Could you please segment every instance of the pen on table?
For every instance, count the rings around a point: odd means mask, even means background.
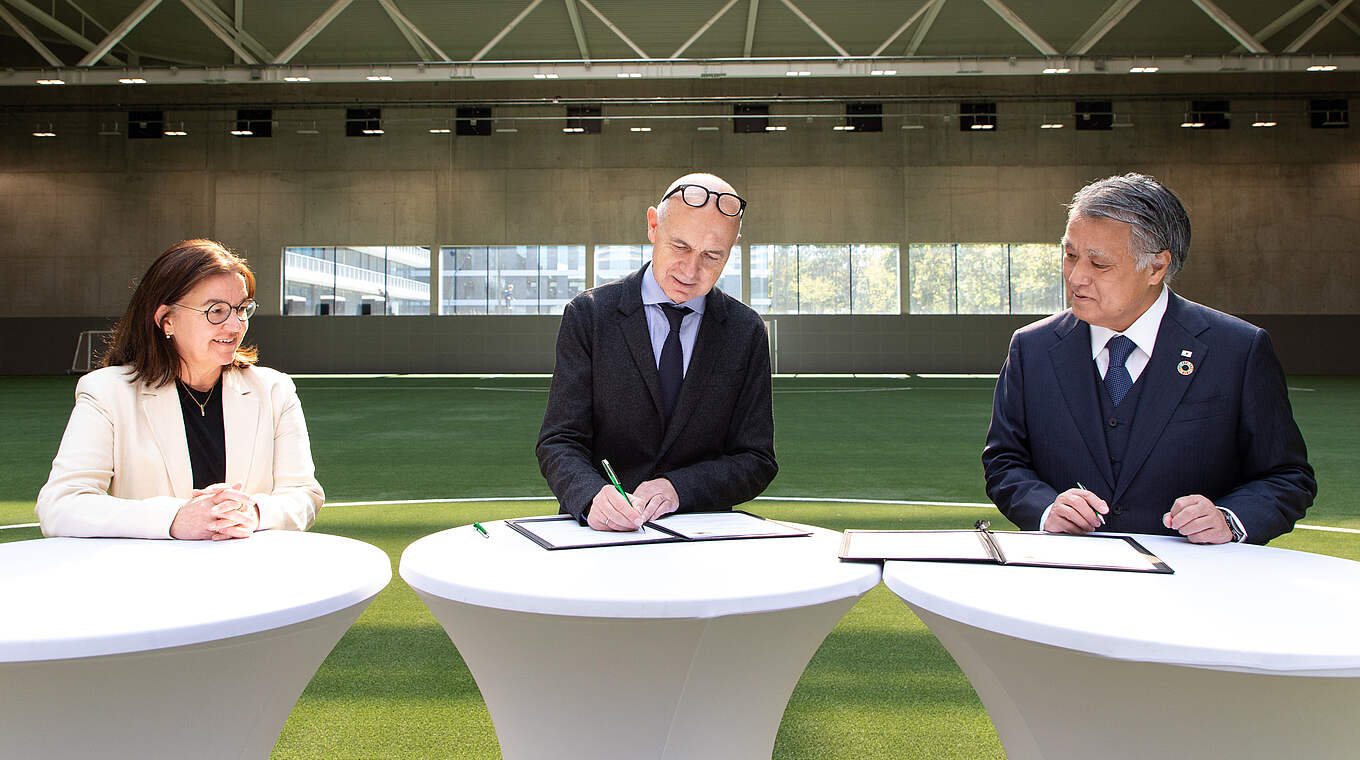
[[[611,483],[630,506],[633,506],[631,502],[617,477],[607,459],[602,459],[601,462],[604,470]],[[636,531],[643,531],[643,526],[639,525]]]
[[[1076,484],[1078,488],[1089,491],[1080,481],[1077,481]],[[1105,525],[1105,520],[1104,516],[1099,513],[1097,513],[1101,523],[1101,525]]]
[[[489,534],[483,526],[479,522],[474,522],[472,525],[477,532],[480,533],[483,538],[490,538]]]

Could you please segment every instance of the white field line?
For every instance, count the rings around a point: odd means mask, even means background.
[[[833,503],[912,506],[927,506],[961,508],[994,509],[991,503],[900,500],[847,498],[783,496],[759,496],[756,501],[782,502]],[[325,507],[390,506],[441,503],[514,502],[556,502],[555,498],[548,496],[502,496],[498,497],[473,497],[388,500],[373,500],[327,503]],[[1294,526],[1299,529],[1360,535],[1360,529],[1314,525],[1299,523]],[[40,527],[38,522],[0,526],[0,530]]]

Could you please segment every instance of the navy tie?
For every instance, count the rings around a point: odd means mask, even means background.
[[[1133,381],[1125,363],[1136,346],[1132,340],[1123,335],[1115,335],[1107,342],[1106,347],[1109,352],[1109,364],[1105,377],[1105,384],[1111,400],[1117,407],[1133,385]]]
[[[672,415],[679,395],[684,373],[683,356],[680,338],[680,328],[683,318],[692,311],[691,308],[662,303],[660,305],[669,322],[670,329],[662,347],[658,367],[665,419],[668,424]]]

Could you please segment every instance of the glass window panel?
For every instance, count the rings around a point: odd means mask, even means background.
[[[741,259],[742,255],[740,246],[734,246],[731,250],[727,261],[716,285],[720,289],[740,301],[742,292],[741,283]]]
[[[895,245],[851,245],[851,312],[857,314],[900,314],[899,248]]]
[[[956,262],[957,270],[957,294],[958,314],[1004,314],[1009,312],[1009,285],[1007,273],[1008,263],[1005,246],[1000,244],[958,244]]]
[[[769,273],[767,282],[768,314],[797,314],[799,309],[799,267],[798,246],[794,245],[767,246],[769,262]]]
[[[798,314],[850,314],[850,255],[849,246],[843,245],[797,245],[798,267]]]
[[[537,293],[539,314],[561,314],[566,304],[577,294],[585,289],[585,274],[586,248],[582,245],[553,245],[540,247],[540,263]]]
[[[352,246],[336,248],[336,274],[333,315],[368,315],[385,313],[386,290],[385,284],[386,255],[384,246]]]
[[[955,246],[951,244],[914,244],[909,246],[909,285],[910,291],[909,314],[956,314],[955,265]]]
[[[283,272],[284,290],[282,314],[289,316],[306,316],[329,315],[332,309],[335,284],[335,249],[328,247],[289,247],[284,250]]]
[[[386,288],[387,292],[386,313],[390,315],[428,315],[430,311],[430,272],[431,254],[429,246],[387,246],[386,251],[387,275]]]
[[[489,314],[490,303],[488,268],[488,247],[484,246],[441,247],[443,287],[441,293],[441,303],[440,314]]]
[[[531,314],[537,311],[538,246],[491,246],[489,250],[490,269],[489,286],[494,300],[488,312],[494,314]],[[531,293],[530,282],[533,286]]]
[[[1062,276],[1062,248],[1056,244],[1014,244],[1009,247],[1010,260],[1011,312],[1019,314],[1052,314],[1064,309],[1064,290]]]
[[[597,286],[623,278],[640,268],[644,262],[651,259],[651,245],[595,245],[595,274],[594,285]]]

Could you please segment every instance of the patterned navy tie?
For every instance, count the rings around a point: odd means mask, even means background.
[[[692,312],[691,308],[662,303],[660,305],[670,324],[670,330],[663,344],[658,366],[665,419],[668,424],[675,407],[683,380],[684,370],[682,348],[680,338],[680,328],[683,317]]]
[[[1122,335],[1115,335],[1107,342],[1106,347],[1109,352],[1109,364],[1104,381],[1111,400],[1117,407],[1133,385],[1133,381],[1125,363],[1136,346],[1132,340]]]

